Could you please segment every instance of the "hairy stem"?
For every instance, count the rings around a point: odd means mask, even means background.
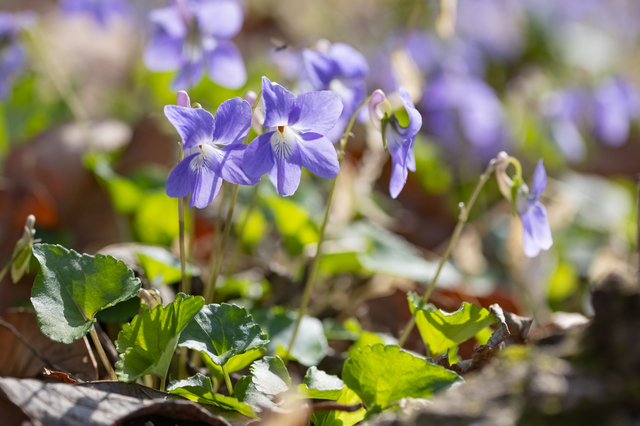
[[[113,369],[101,344],[98,336],[96,331],[94,327],[92,327],[90,333],[92,339],[96,348],[103,364],[109,375],[112,380],[116,381],[118,380]]]
[[[479,181],[474,190],[467,204],[460,203],[460,211],[459,218],[447,248],[444,254],[441,258],[436,272],[423,297],[424,303],[428,301],[435,288],[437,280],[444,265],[448,259],[460,236],[469,216],[470,211],[474,204],[481,190],[495,169],[496,162],[495,159],[490,161],[489,165],[485,171],[481,176]],[[403,347],[407,339],[415,325],[415,316],[413,316],[407,325],[402,335],[398,341],[398,346]]]
[[[319,265],[319,261],[323,255],[321,250],[325,235],[325,231],[331,208],[333,196],[335,190],[337,179],[337,175],[333,180],[327,203],[325,214],[320,230],[319,239],[316,252],[306,282],[302,300],[292,335],[284,359],[285,365],[289,361],[291,350],[298,332],[301,321],[308,304],[315,275]],[[340,143],[340,150],[338,154],[338,160],[341,165],[347,142],[359,111],[370,99],[370,96],[360,104],[352,116],[350,121],[344,133]]]

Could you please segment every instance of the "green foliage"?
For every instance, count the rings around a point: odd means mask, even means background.
[[[212,405],[226,410],[235,411],[249,417],[256,418],[256,415],[249,405],[239,401],[235,397],[225,396],[214,392],[212,386],[211,380],[207,377],[199,373],[185,380],[176,381],[172,382],[167,389],[171,394],[175,394],[195,402]]]
[[[110,256],[98,255],[92,256],[75,252],[58,245],[34,244],[33,253],[41,266],[33,287],[31,300],[36,311],[40,327],[43,333],[52,340],[65,343],[70,343],[84,336],[92,329],[95,316],[101,310],[137,295],[141,287],[141,283],[124,263]]]
[[[456,373],[439,366],[432,364],[421,358],[404,351],[398,346],[387,346],[379,344],[362,348],[346,361],[343,368],[342,378],[348,387],[354,391],[362,400],[368,409],[379,411],[404,397],[427,398],[439,391],[443,390],[461,378]]]
[[[311,219],[308,211],[301,205],[287,199],[277,196],[273,196],[265,199],[265,203],[271,210],[275,218],[276,226],[285,239],[285,244],[290,254],[295,255],[300,254],[304,245],[318,242],[318,230],[316,225]]]
[[[338,411],[319,411],[312,414],[312,419],[314,426],[351,426],[361,421],[365,418],[366,410],[364,407],[354,412]],[[355,405],[362,402],[361,398],[355,392],[345,385],[336,401],[337,403],[347,405]]]
[[[253,209],[247,221],[247,215],[249,212],[245,209],[236,223],[235,226],[236,233],[239,233],[241,225],[246,221],[246,225],[242,234],[242,239],[241,243],[244,248],[249,248],[260,242],[267,233],[267,230],[269,225],[264,216],[259,209]]]
[[[328,374],[314,366],[311,366],[307,371],[302,384],[298,385],[298,391],[308,398],[315,399],[337,400],[341,396],[344,385],[344,382],[336,376],[333,376]]]
[[[181,281],[181,270],[180,259],[174,255],[164,247],[148,245],[138,245],[136,252],[141,266],[149,280],[153,281],[157,278],[168,284],[176,283]],[[185,271],[187,276],[200,276],[200,270],[192,264],[186,263],[186,269]]]
[[[135,317],[129,324],[125,324],[120,332],[116,341],[116,349],[121,353],[120,359],[116,364],[116,374],[121,381],[130,382],[146,374],[154,374],[165,377],[182,332],[189,322],[204,306],[204,299],[199,296],[188,296],[180,292],[174,301],[165,307],[160,305]]]
[[[257,359],[264,355],[266,351],[263,347],[262,349],[253,349],[241,354],[231,357],[224,366],[226,370],[229,374],[243,369]],[[203,360],[213,378],[220,384],[224,379],[224,373],[221,367],[212,361],[210,357],[203,353]]]
[[[253,349],[259,349],[266,346],[268,342],[266,334],[254,320],[247,310],[238,306],[224,303],[220,305],[216,304],[206,305],[189,323],[181,334],[179,346],[185,347],[205,353],[215,364],[222,366],[234,356],[242,354]]]
[[[169,246],[178,235],[179,231],[178,212],[178,200],[176,199],[167,197],[164,189],[148,193],[141,201],[136,209],[133,222],[135,233],[140,241],[152,244],[164,245]],[[185,229],[189,229],[190,216],[185,208]]]
[[[414,145],[414,152],[416,164],[416,170],[415,175],[425,190],[433,194],[444,194],[450,189],[453,178],[451,173],[447,168],[444,161],[442,161],[441,154],[438,145],[432,141],[427,141],[419,134]]]
[[[487,310],[466,302],[462,303],[461,307],[457,311],[450,313],[435,309],[432,305],[428,305],[416,308],[415,303],[415,296],[409,295],[409,304],[416,318],[416,323],[422,338],[432,354],[437,355],[469,339],[488,326],[496,322],[495,317]]]
[[[285,366],[281,358],[277,357],[266,357],[253,363],[251,367],[252,376],[244,376],[236,385],[234,392],[234,396],[240,401],[244,402],[253,408],[254,411],[258,413],[262,411],[263,407],[272,408],[276,406],[273,397],[287,391],[291,385],[291,379]]]
[[[316,318],[307,316],[303,316],[299,329],[305,331],[298,333],[290,354],[295,359],[300,363],[306,366],[317,365],[327,354],[328,343],[325,336],[321,321]],[[280,308],[275,308],[269,311],[254,310],[253,315],[256,320],[267,333],[270,341],[267,347],[269,353],[284,356],[288,347],[293,331],[296,319],[294,313],[286,313]]]
[[[138,297],[134,297],[98,312],[96,318],[99,322],[122,324],[131,321],[135,315],[139,313],[141,306],[141,299]]]

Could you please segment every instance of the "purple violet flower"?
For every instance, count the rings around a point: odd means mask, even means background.
[[[369,115],[374,125],[381,128],[383,140],[387,147],[392,159],[392,168],[389,191],[392,198],[396,199],[405,185],[409,170],[415,173],[416,167],[414,152],[414,145],[416,136],[422,126],[422,117],[416,109],[408,91],[403,87],[399,87],[398,92],[403,105],[409,117],[409,123],[407,127],[401,126],[395,115],[390,112],[384,93],[378,89],[373,93],[369,102]],[[387,104],[387,112],[382,112],[379,107],[382,103]]]
[[[4,12],[0,12],[0,100],[4,99],[9,95],[11,88],[10,81],[24,69],[25,53],[23,48],[18,39],[19,34],[24,27],[30,25],[35,18],[32,13],[19,13],[15,14]]]
[[[367,95],[365,80],[369,72],[369,67],[364,56],[349,45],[342,43],[336,43],[329,45],[329,43],[321,40],[318,44],[318,50],[305,49],[302,53],[303,65],[303,73],[299,84],[302,92],[325,90],[332,90],[340,96],[344,107],[337,124],[327,135],[330,140],[337,141],[346,127],[350,119]]]
[[[540,159],[536,167],[533,177],[531,190],[526,193],[526,187],[524,184],[526,197],[519,196],[517,200],[517,210],[523,226],[523,246],[525,255],[531,258],[537,256],[541,250],[547,250],[552,246],[553,242],[547,215],[546,209],[539,200],[542,193],[546,189],[547,178],[542,159]]]
[[[629,135],[630,121],[638,118],[640,103],[637,90],[630,81],[620,78],[609,78],[596,88],[594,94],[595,99],[594,126],[595,133],[598,139],[607,145],[616,147],[624,144],[627,140]]]
[[[325,135],[335,126],[343,108],[339,96],[330,91],[308,92],[297,97],[277,83],[272,83],[267,77],[262,78],[262,98],[265,117],[264,126],[268,131],[254,139],[247,148],[244,154],[243,167],[248,176],[259,178],[268,171],[270,179],[280,195],[287,196],[294,194],[300,182],[302,167],[319,176],[330,179],[335,177],[340,169],[336,151],[332,143]]]
[[[223,180],[236,184],[253,185],[258,184],[259,178],[250,178],[242,169],[243,156],[247,146],[241,143],[249,130],[251,122],[251,108],[247,102],[237,97],[226,101],[220,105],[215,116],[201,108],[189,108],[189,99],[185,92],[179,92],[178,97],[178,105],[165,106],[165,115],[177,130],[183,141],[184,159],[178,163],[168,176],[166,184],[167,196],[181,199],[191,193],[190,207],[204,208],[212,202],[219,190]]]
[[[150,14],[150,19],[153,25],[153,35],[144,53],[144,61],[147,67],[154,71],[168,71],[178,69],[178,73],[172,84],[175,89],[185,89],[197,85],[203,77],[206,69],[212,81],[222,86],[233,89],[243,87],[247,78],[243,59],[237,47],[229,40],[240,31],[243,21],[243,11],[237,0],[176,0],[173,6],[153,10]]]
[[[106,27],[111,19],[118,15],[123,16],[129,11],[128,5],[125,0],[62,0],[60,4],[61,10],[66,14],[84,14],[88,15],[103,27]]]

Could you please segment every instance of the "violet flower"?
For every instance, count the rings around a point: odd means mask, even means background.
[[[177,130],[183,141],[184,159],[178,163],[168,176],[166,184],[166,192],[169,197],[178,198],[186,197],[191,192],[190,207],[204,208],[212,202],[220,189],[223,180],[236,184],[255,185],[260,180],[247,176],[242,169],[243,154],[247,146],[241,143],[249,131],[251,120],[251,108],[247,102],[238,97],[225,101],[218,109],[215,117],[203,108],[190,108],[188,96],[181,91],[178,95],[178,106],[170,105],[165,107],[165,115]]]
[[[111,19],[119,15],[125,15],[129,10],[127,2],[124,0],[61,0],[60,5],[61,10],[66,14],[85,14],[90,16],[95,21],[103,27],[106,27]]]
[[[398,92],[403,105],[409,117],[409,123],[407,127],[400,126],[396,116],[391,113],[383,91],[377,90],[373,93],[369,102],[369,115],[374,125],[381,129],[383,140],[392,158],[392,169],[389,189],[391,197],[395,199],[402,190],[406,182],[409,170],[415,173],[416,167],[414,152],[415,138],[422,125],[422,117],[416,109],[408,92],[404,87],[399,87]],[[387,105],[383,112],[380,108],[383,103]]]
[[[640,107],[637,90],[629,81],[621,78],[609,78],[596,88],[594,94],[595,101],[594,122],[594,127],[595,133],[598,139],[607,145],[616,147],[624,144],[627,140],[629,135],[630,121],[638,118],[639,108]]]
[[[572,87],[550,93],[550,94],[543,99],[541,106],[541,111],[549,123],[549,131],[551,138],[558,146],[567,160],[571,163],[578,163],[583,161],[586,156],[586,144],[579,130],[582,123],[587,120],[588,112],[591,108],[592,102],[592,98],[589,92],[581,88],[576,87]]]
[[[540,159],[536,167],[533,177],[531,189],[527,194],[526,185],[522,185],[525,190],[523,196],[519,196],[516,203],[517,210],[521,220],[523,228],[523,246],[525,255],[531,258],[537,256],[541,250],[548,250],[553,243],[552,237],[545,207],[539,202],[542,192],[546,189],[547,178],[542,159]]]
[[[0,100],[4,99],[9,95],[11,88],[11,80],[19,74],[24,69],[25,53],[18,37],[23,28],[31,24],[36,19],[32,13],[18,13],[14,14],[5,12],[0,12]]]
[[[229,40],[240,31],[243,21],[243,11],[237,0],[175,0],[175,5],[151,11],[150,17],[153,27],[153,35],[144,53],[144,61],[147,67],[154,71],[168,71],[179,69],[178,73],[172,84],[174,89],[185,89],[197,85],[203,77],[206,69],[212,81],[222,86],[233,89],[242,87],[246,81],[246,72],[243,60],[237,47]]]
[[[369,67],[364,56],[349,45],[342,43],[330,44],[322,39],[318,44],[318,50],[305,49],[302,53],[303,65],[303,71],[299,84],[301,91],[305,92],[323,90],[331,90],[339,95],[344,107],[341,115],[335,127],[328,132],[327,137],[334,142],[340,138],[350,119],[367,95],[365,80],[369,72]]]
[[[340,169],[336,151],[331,141],[325,136],[335,125],[342,111],[343,107],[338,95],[330,91],[308,92],[297,97],[277,83],[272,83],[267,77],[262,78],[262,99],[265,118],[264,127],[268,131],[254,139],[247,148],[244,154],[243,168],[249,177],[258,178],[268,171],[271,181],[281,196],[289,196],[295,193],[300,181],[302,167],[319,176],[326,178],[334,178]]]

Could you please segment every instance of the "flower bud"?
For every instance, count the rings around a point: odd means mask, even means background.
[[[383,91],[378,89],[372,93],[368,106],[369,116],[372,123],[376,129],[381,131],[381,122],[385,115],[390,116],[391,114],[391,110],[389,104]]]
[[[179,91],[177,94],[177,105],[183,107],[190,107],[191,105],[189,96],[186,91]]]

